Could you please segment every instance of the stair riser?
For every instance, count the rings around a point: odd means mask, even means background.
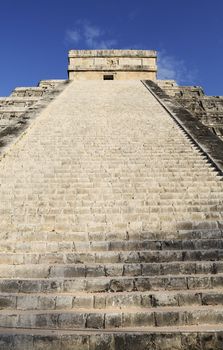
[[[223,250],[223,240],[219,239],[195,240],[182,240],[160,241],[159,239],[156,241],[149,241],[146,235],[139,238],[141,240],[126,240],[126,234],[123,238],[124,241],[117,241],[114,236],[113,239],[103,241],[104,236],[99,234],[94,237],[90,237],[90,241],[84,241],[80,242],[70,240],[61,242],[58,239],[54,242],[23,242],[19,243],[9,241],[9,242],[4,241],[0,242],[0,252],[25,252],[29,253],[31,252],[39,254],[45,252],[59,252],[63,253],[68,252],[81,252],[92,251],[96,252],[113,251],[119,252],[123,251],[156,250],[188,250],[186,251],[195,250],[211,250],[209,249]]]
[[[98,263],[148,263],[175,262],[198,261],[223,261],[223,250],[183,251],[169,251],[135,251],[123,253],[116,252],[88,253],[64,253],[28,254],[16,253],[12,254],[8,253],[0,254],[0,264],[18,265],[29,264],[68,264],[75,263],[73,264]]]
[[[10,335],[6,332],[0,335],[0,342],[1,350],[38,350],[42,349],[53,350],[99,350],[133,350],[137,349],[144,350],[148,349],[159,350],[190,350],[208,350],[213,349],[218,350],[222,350],[222,344],[223,332],[219,331],[201,332],[169,332],[147,332],[142,330],[141,332],[125,332],[120,330],[113,333],[104,333],[102,334],[96,331],[89,333],[91,334],[81,332],[72,334],[73,333],[60,335],[58,334],[29,334],[23,333]]]
[[[66,329],[106,329],[132,327],[163,327],[208,324],[217,324],[223,322],[223,311],[212,310],[212,311],[201,310],[185,311],[147,312],[127,313],[129,312],[103,313],[76,313],[78,312],[67,313],[63,312],[59,313],[53,312],[54,313],[26,314],[7,314],[9,315],[0,314],[0,328],[2,324],[7,328],[29,328]]]
[[[202,289],[223,288],[223,276],[214,275],[216,276],[187,276],[183,277],[173,276],[160,277],[116,278],[102,278],[104,277],[97,278],[93,278],[55,279],[48,279],[40,280],[42,279],[26,280],[11,280],[4,279],[0,280],[0,293],[51,293],[49,292],[60,293],[67,292],[69,293],[85,291],[90,293],[99,292],[130,292],[137,291],[141,292],[171,290],[193,290]]]
[[[73,295],[37,295],[39,296],[31,295],[27,295],[23,296],[19,295],[0,295],[0,310],[73,310],[82,308],[97,309],[107,309],[105,310],[116,309],[119,313],[120,309],[135,308],[151,308],[171,306],[175,307],[188,306],[195,305],[193,306],[212,305],[223,305],[223,293],[217,293],[213,291],[212,293],[199,292],[191,293],[185,293],[167,294],[164,292],[161,294],[144,293],[138,294],[125,293],[116,295],[104,295],[101,293],[98,295],[88,295],[90,294],[71,296]]]
[[[56,278],[93,277],[103,277],[122,276],[126,277],[133,276],[153,276],[176,275],[212,274],[223,273],[223,262],[217,261],[213,262],[179,262],[159,264],[160,263],[151,263],[137,264],[133,263],[129,264],[123,264],[119,263],[107,265],[86,265],[82,264],[64,265],[43,265],[38,264],[32,265],[0,265],[0,278]]]

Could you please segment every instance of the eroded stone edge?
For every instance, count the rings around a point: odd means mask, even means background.
[[[165,93],[157,84],[150,80],[146,80],[142,82],[146,88],[150,91],[157,100],[164,108],[181,128],[183,129],[194,143],[204,154],[220,174],[223,176],[223,142],[204,125],[192,115],[189,111],[184,108],[178,103]]]

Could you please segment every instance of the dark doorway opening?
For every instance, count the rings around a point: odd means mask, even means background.
[[[104,75],[103,78],[103,80],[114,80],[114,76],[112,75]]]

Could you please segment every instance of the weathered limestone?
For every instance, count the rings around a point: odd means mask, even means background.
[[[138,80],[147,79],[156,80],[156,75],[157,69],[156,62],[157,56],[156,51],[150,50],[71,50],[69,53],[69,58],[68,75],[70,80],[101,80],[105,79],[112,80],[129,80],[134,79]]]
[[[183,107],[187,109],[197,118],[213,132],[223,140],[223,96],[206,96],[202,88],[197,86],[178,86],[176,82],[171,80],[158,80],[157,83],[169,96],[173,97],[174,101],[180,103]]]
[[[14,142],[17,138],[27,127],[32,119],[34,119],[37,113],[49,103],[63,88],[65,81],[63,80],[48,80],[40,82],[38,87],[24,87],[16,88],[9,97],[4,97],[0,98],[0,143],[1,151],[12,142]]]
[[[222,177],[208,157],[179,126],[154,96],[156,89],[150,91],[139,81],[74,81],[67,85],[56,98],[41,111],[36,119],[0,162],[0,349],[11,349],[108,350],[169,350],[190,350],[222,349],[223,299],[223,228],[222,224],[223,192]]]

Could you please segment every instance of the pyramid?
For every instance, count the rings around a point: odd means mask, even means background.
[[[42,80],[36,88],[16,88],[9,97],[0,99],[0,312],[0,350],[52,349],[63,350],[189,350],[223,349],[223,186],[222,178],[223,142],[200,117],[176,99],[176,84],[156,79],[156,52],[147,50],[103,50],[83,51],[71,50],[69,54],[68,80]]]

